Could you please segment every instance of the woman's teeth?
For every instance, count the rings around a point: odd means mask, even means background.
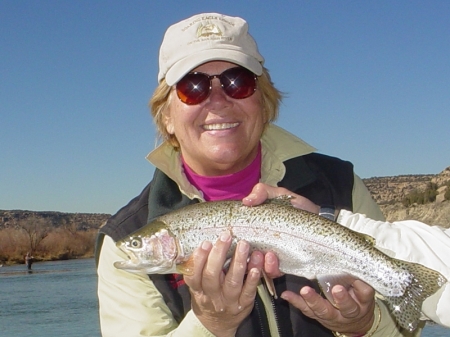
[[[233,128],[239,125],[239,123],[222,123],[220,124],[208,124],[203,126],[204,129],[207,130],[221,130]]]

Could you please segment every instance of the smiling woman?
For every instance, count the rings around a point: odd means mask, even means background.
[[[211,176],[235,173],[247,167],[256,157],[259,141],[266,122],[261,112],[261,92],[253,89],[247,97],[233,98],[228,95],[218,79],[212,79],[209,96],[199,104],[189,105],[178,99],[173,100],[166,112],[164,120],[165,127],[168,133],[176,138],[179,144],[183,159],[187,165],[200,175]],[[235,64],[221,61],[212,61],[203,64],[193,69],[194,72],[201,72],[209,74],[221,74],[236,70]]]
[[[132,274],[114,267],[127,260],[127,255],[116,246],[118,242],[159,216],[192,203],[216,200],[256,200],[255,195],[269,198],[272,185],[278,195],[296,193],[302,209],[316,213],[324,206],[353,210],[381,220],[381,212],[349,162],[315,153],[313,148],[298,138],[273,124],[277,117],[282,95],[273,84],[245,20],[216,13],[199,14],[170,26],[166,32],[160,49],[158,85],[150,101],[151,112],[163,143],[146,157],[156,168],[154,177],[142,193],[110,219],[100,232],[98,240],[98,260],[100,315],[102,334],[106,336],[246,336],[331,336],[335,333],[347,333],[352,336],[367,334],[374,337],[402,336],[381,300],[375,300],[373,288],[361,281],[348,290],[338,283],[334,306],[318,294],[318,283],[298,276],[274,274],[277,294],[289,289],[303,297],[310,307],[306,308],[295,302],[271,298],[260,280],[263,271],[272,273],[275,262],[273,255],[251,250],[248,242],[240,240],[227,273],[223,268],[232,239],[229,232],[221,233],[214,246],[210,241],[203,242],[192,255],[194,273],[183,278],[178,275],[150,275]]]

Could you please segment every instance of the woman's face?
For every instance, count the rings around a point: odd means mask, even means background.
[[[166,112],[165,124],[168,132],[175,135],[178,140],[184,160],[198,174],[208,176],[214,176],[234,173],[248,166],[256,156],[260,138],[264,128],[265,121],[263,115],[261,93],[258,89],[249,97],[242,99],[234,99],[226,95],[221,86],[218,78],[213,78],[212,83],[212,89],[208,99],[196,105],[188,105],[180,101],[175,90],[171,92],[169,108]],[[201,65],[193,70],[211,75],[220,74],[225,70],[237,66],[232,63],[221,61],[213,61]]]

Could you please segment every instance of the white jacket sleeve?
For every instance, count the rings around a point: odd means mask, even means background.
[[[430,226],[421,222],[412,220],[397,221],[392,223],[381,221],[375,221],[361,214],[355,214],[345,210],[341,210],[337,222],[358,232],[366,234],[374,238],[376,242],[375,246],[388,255],[394,258],[410,262],[418,263],[439,272],[447,279],[447,283],[443,285],[439,291],[425,300],[422,307],[422,311],[427,317],[444,326],[450,327],[450,265],[449,261],[450,251],[450,229],[446,229],[436,226]]]

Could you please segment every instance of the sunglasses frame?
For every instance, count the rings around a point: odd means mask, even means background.
[[[257,89],[257,75],[252,72],[246,68],[239,66],[235,67],[229,68],[218,74],[211,75],[201,72],[192,72],[185,75],[175,86],[178,98],[184,103],[188,105],[195,105],[199,104],[203,102],[210,96],[212,89],[212,81],[214,78],[218,78],[221,86],[226,95],[231,98],[236,99],[243,99],[252,96]],[[192,75],[198,76],[199,75],[204,76],[201,80],[207,79],[209,81],[208,92],[203,91],[195,98],[189,97],[189,94],[185,94],[179,87],[180,83],[182,84]],[[233,97],[229,89],[239,77],[242,74],[250,74],[253,79],[253,89],[242,97]],[[236,71],[237,69],[241,71],[231,81],[226,77],[227,73]],[[196,84],[193,84],[193,80],[186,84],[192,84],[192,91],[195,88]],[[248,78],[244,81],[244,85],[240,88],[244,87],[248,79]],[[235,91],[239,93],[239,88]],[[223,83],[226,81],[228,83]]]

